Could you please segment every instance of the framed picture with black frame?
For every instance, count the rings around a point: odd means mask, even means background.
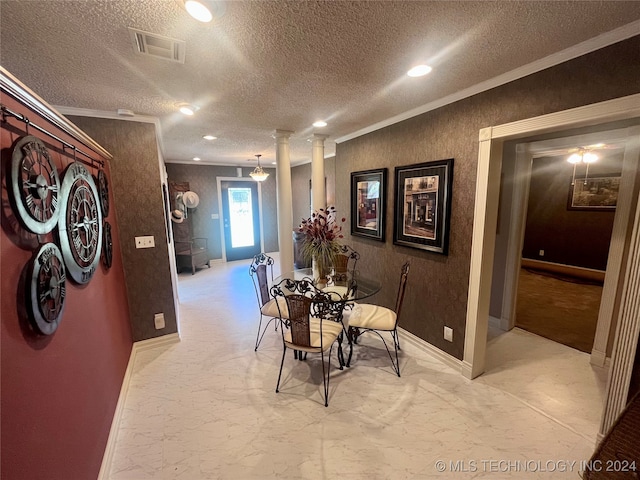
[[[395,168],[394,236],[393,243],[399,245],[425,250],[445,255],[448,255],[448,247],[452,194],[453,172],[454,159],[441,160],[399,167]]]
[[[387,168],[355,172],[351,172],[351,234],[355,236],[367,237],[377,241],[385,242],[385,227]]]
[[[621,178],[621,174],[617,173],[615,174],[603,174],[592,177],[575,177],[570,185],[567,209],[572,210],[611,211],[615,211],[617,204],[618,197]]]

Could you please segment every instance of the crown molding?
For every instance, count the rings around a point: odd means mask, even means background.
[[[116,112],[72,107],[55,106],[58,112],[66,116],[76,116],[98,118],[112,119],[124,121],[129,121],[141,123],[150,123],[155,125],[155,130],[160,154],[164,159],[164,149],[161,126],[160,121],[158,117],[148,116],[135,114],[132,116],[124,116],[120,115]]]
[[[477,94],[508,83],[557,65],[627,39],[637,35],[640,30],[640,20],[639,20],[602,34],[523,66],[445,97],[418,107],[338,138],[334,141],[338,144],[361,136],[456,102]]]

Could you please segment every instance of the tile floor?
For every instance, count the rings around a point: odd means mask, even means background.
[[[580,461],[586,461],[593,451],[603,398],[606,373],[589,365],[588,355],[518,329],[499,335],[493,330],[488,347],[487,373],[472,382],[407,340],[402,342],[401,379],[393,374],[386,353],[375,336],[356,347],[351,368],[342,371],[332,368],[329,408],[323,407],[320,359],[310,355],[306,362],[294,362],[290,351],[286,357],[280,394],[274,393],[282,349],[279,333],[268,332],[258,352],[253,351],[257,322],[257,305],[248,273],[248,260],[218,265],[179,277],[181,342],[139,353],[135,363],[108,478],[112,480],[137,479],[402,479],[459,478],[579,479]]]

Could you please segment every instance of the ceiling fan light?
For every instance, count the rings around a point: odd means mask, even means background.
[[[569,163],[574,164],[580,163],[582,159],[582,155],[578,153],[573,153],[575,154],[570,155],[567,160]]]
[[[199,1],[195,0],[185,0],[185,7],[187,11],[192,17],[201,22],[206,23],[211,21],[213,17],[211,12],[204,4]]]

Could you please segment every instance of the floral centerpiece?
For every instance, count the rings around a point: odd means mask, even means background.
[[[326,209],[319,209],[312,213],[311,217],[302,221],[299,227],[295,229],[296,232],[304,234],[300,253],[305,261],[313,260],[314,265],[314,269],[317,269],[317,279],[321,279],[329,274],[329,269],[334,263],[335,257],[339,252],[340,246],[338,239],[343,238],[341,225],[337,222],[337,213],[334,206],[331,206]],[[342,218],[340,223],[344,223],[346,219]]]

